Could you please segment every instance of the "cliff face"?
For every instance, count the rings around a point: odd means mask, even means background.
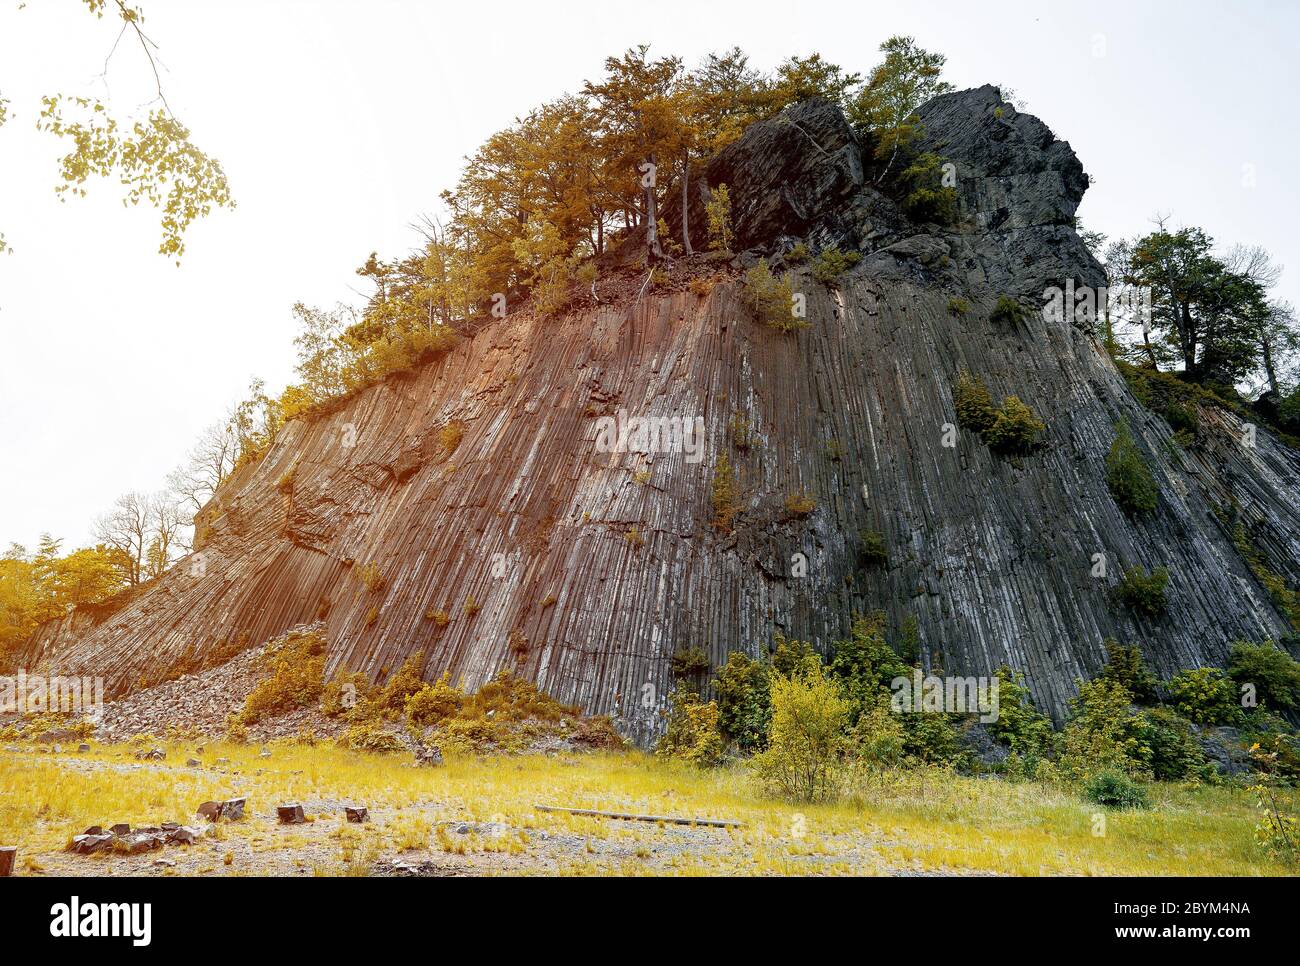
[[[811,326],[789,336],[755,324],[733,270],[703,298],[686,289],[680,264],[670,285],[614,304],[577,304],[563,318],[542,321],[522,311],[495,323],[436,363],[362,392],[327,414],[291,423],[262,462],[229,481],[199,520],[204,546],[118,612],[98,622],[43,627],[22,663],[104,676],[118,693],[168,667],[264,640],[299,622],[327,621],[330,669],[359,669],[377,677],[423,651],[427,678],[447,669],[473,687],[504,666],[520,668],[558,698],[615,715],[626,732],[642,741],[655,731],[674,651],[699,645],[718,664],[732,648],[758,653],[777,631],[824,646],[846,634],[852,613],[883,609],[894,632],[915,617],[923,659],[954,673],[987,674],[1003,663],[1025,671],[1036,700],[1059,715],[1079,678],[1102,666],[1104,637],[1139,642],[1159,673],[1223,660],[1231,639],[1277,637],[1289,629],[1239,554],[1214,509],[1234,505],[1270,567],[1293,584],[1300,578],[1300,458],[1261,430],[1247,448],[1238,416],[1205,408],[1197,444],[1180,450],[1163,419],[1142,407],[1084,327],[1034,312],[1017,325],[989,321],[998,295],[1016,295],[1036,310],[1048,285],[1101,285],[1103,276],[1071,226],[1087,180],[1075,155],[1042,124],[983,89],[942,96],[922,109],[929,146],[954,164],[964,217],[958,229],[911,225],[863,176],[863,149],[832,106],[810,101],[758,125],[713,161],[707,181],[730,184],[739,245],[780,252],[794,237],[861,248],[863,260],[830,287],[793,268]],[[1048,424],[1043,448],[1009,461],[965,431],[943,445],[954,416],[951,387],[961,366],[984,378],[995,397],[1016,393]],[[1126,418],[1161,487],[1157,513],[1136,524],[1123,514],[1106,488],[1104,462],[1118,419]],[[600,445],[601,416],[703,418],[700,452],[618,451]],[[1168,614],[1155,622],[1137,617],[1113,598],[1122,566],[1169,567]],[[731,534],[712,528],[711,481],[724,453],[738,473],[741,509]],[[863,566],[860,532],[883,533],[889,562]],[[802,492],[817,502],[807,517],[788,511],[785,498]],[[748,447],[731,425],[738,414],[751,425]],[[704,225],[701,198],[692,196],[692,226]],[[965,316],[948,310],[953,295],[971,302]],[[1107,577],[1094,577],[1096,554],[1105,554]],[[450,452],[442,429],[464,431]]]

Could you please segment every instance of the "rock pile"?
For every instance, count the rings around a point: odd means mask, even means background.
[[[161,825],[132,829],[128,823],[115,824],[106,831],[102,826],[91,826],[82,834],[74,836],[68,846],[68,851],[82,855],[88,855],[105,850],[120,854],[135,855],[159,849],[172,844],[192,845],[202,837],[214,835],[215,828],[211,825],[204,827],[187,826],[164,821]]]

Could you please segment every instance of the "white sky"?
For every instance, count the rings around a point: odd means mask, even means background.
[[[89,539],[89,523],[123,491],[158,489],[203,426],[216,420],[256,373],[277,389],[292,376],[293,302],[329,305],[366,287],[353,271],[373,248],[388,257],[413,244],[408,224],[454,182],[463,156],[514,117],[600,73],[603,58],[643,41],[695,64],[705,53],[740,44],[763,69],[814,50],[852,70],[868,71],[884,38],[902,32],[948,56],[947,78],[960,88],[993,81],[1010,87],[1076,151],[1095,181],[1080,211],[1087,225],[1113,236],[1143,233],[1157,210],[1204,228],[1221,243],[1261,243],[1288,267],[1278,293],[1300,305],[1300,218],[1292,179],[1300,148],[1294,100],[1300,88],[1300,13],[1289,3],[1097,2],[1067,4],[976,2],[692,2],[547,4],[542,3],[292,2],[285,0],[139,0],[162,56],[167,99],[201,146],[223,162],[239,206],[195,224],[181,268],[156,253],[160,233],[153,210],[122,208],[116,184],[92,181],[88,199],[55,200],[57,141],[33,130],[41,93],[107,94],[118,113],[137,110],[151,97],[139,51],[124,42],[110,66],[108,91],[97,78],[117,31],[113,21],[92,19],[78,0],[0,0],[0,94],[10,99],[10,122],[0,129],[0,229],[16,253],[0,257],[0,548],[13,539],[33,546],[41,530],[65,537],[65,551]]]

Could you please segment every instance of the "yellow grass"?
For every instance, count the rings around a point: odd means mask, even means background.
[[[473,869],[485,872],[582,874],[887,874],[901,870],[1028,875],[1281,875],[1295,871],[1269,858],[1252,840],[1257,814],[1253,795],[1239,789],[1154,786],[1148,812],[1106,812],[1055,786],[960,777],[941,771],[907,773],[867,782],[848,799],[833,805],[792,805],[762,795],[743,766],[703,772],[633,752],[557,757],[540,756],[449,757],[444,768],[413,768],[407,755],[373,755],[329,746],[273,745],[269,760],[245,745],[207,745],[203,770],[182,767],[194,744],[169,744],[167,761],[137,768],[128,746],[98,746],[82,755],[0,752],[0,844],[20,846],[20,874],[100,871],[113,857],[70,857],[61,852],[70,837],[92,824],[193,821],[194,806],[205,800],[248,795],[250,815],[245,821],[220,825],[218,837],[203,844],[211,854],[189,874],[282,874],[298,869],[320,875],[363,874],[376,859],[437,858],[482,862]],[[728,830],[660,826],[538,812],[535,803],[643,813],[737,819],[748,827]],[[276,826],[274,805],[302,801],[313,821],[301,826]],[[503,836],[450,834],[448,823],[499,821],[511,829]],[[344,823],[339,802],[367,803],[374,821],[361,826]],[[217,757],[231,758],[230,774],[210,767]]]

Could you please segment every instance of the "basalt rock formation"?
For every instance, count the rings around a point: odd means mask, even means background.
[[[912,224],[866,175],[868,152],[833,105],[811,100],[757,125],[715,159],[690,196],[689,220],[703,248],[705,186],[728,183],[740,255],[734,264],[678,259],[667,284],[619,301],[576,301],[560,318],[538,319],[525,308],[491,324],[435,362],[362,391],[326,412],[290,423],[263,459],[228,481],[197,521],[201,548],[114,613],[46,625],[19,658],[28,666],[107,676],[110,693],[128,691],[170,667],[259,644],[299,623],[327,624],[329,670],[359,670],[379,679],[419,652],[429,679],[447,670],[473,688],[504,667],[517,668],[559,699],[613,715],[623,731],[642,742],[655,733],[675,651],[701,646],[716,665],[734,648],[758,654],[779,632],[826,648],[846,635],[853,615],[882,608],[892,635],[913,619],[923,663],[954,673],[987,674],[1002,664],[1024,671],[1036,700],[1059,717],[1078,680],[1098,672],[1107,636],[1138,643],[1159,673],[1223,660],[1232,639],[1278,637],[1290,628],[1232,540],[1239,522],[1268,567],[1293,586],[1300,578],[1300,456],[1261,428],[1248,447],[1240,415],[1203,406],[1196,443],[1181,448],[1163,419],[1139,403],[1084,323],[1039,312],[1047,286],[1104,282],[1072,221],[1088,180],[1070,147],[988,87],[941,96],[922,108],[926,146],[954,166],[962,216],[956,227]],[[795,240],[859,249],[863,258],[832,285],[815,281],[806,265],[789,265],[811,325],[787,335],[756,323],[736,270],[765,253],[779,269]],[[1047,424],[1042,446],[1025,457],[1003,458],[956,424],[952,387],[962,367],[984,379],[996,398],[1016,394]],[[1156,512],[1132,521],[1113,500],[1103,464],[1120,419],[1127,421],[1161,488]],[[703,417],[701,450],[611,451],[597,445],[602,417]],[[1122,567],[1168,567],[1167,614],[1152,620],[1127,609],[1114,594]],[[739,511],[729,531],[713,526],[712,483],[724,454],[736,474]],[[990,320],[999,295],[1018,298],[1030,311],[1018,322]],[[882,534],[887,560],[863,560],[863,533]],[[716,277],[709,294],[685,285],[692,272]],[[791,495],[811,496],[816,508],[787,506]]]

